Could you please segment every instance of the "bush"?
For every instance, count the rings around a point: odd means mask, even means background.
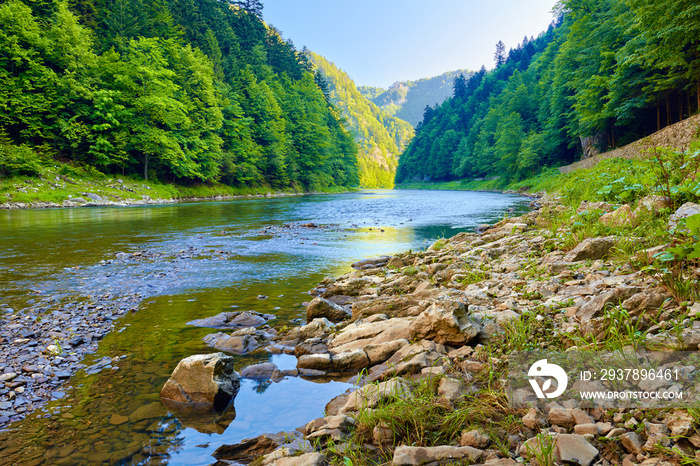
[[[17,146],[0,142],[0,176],[5,177],[22,176],[36,176],[40,174],[41,160],[39,155],[25,145]]]

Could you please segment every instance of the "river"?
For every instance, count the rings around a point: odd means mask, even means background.
[[[0,308],[18,311],[41,301],[54,304],[81,296],[105,295],[114,299],[139,293],[139,309],[117,320],[115,329],[100,341],[98,350],[83,361],[86,366],[106,357],[116,358],[113,367],[91,375],[79,370],[61,390],[66,393],[0,433],[0,455],[10,463],[37,464],[91,464],[104,461],[126,464],[212,464],[215,448],[269,432],[289,431],[321,415],[327,401],[351,387],[349,380],[316,382],[290,376],[274,384],[243,380],[235,402],[235,418],[224,424],[201,426],[182,421],[160,404],[158,393],[179,360],[193,354],[217,351],[204,345],[202,337],[217,330],[186,326],[186,322],[234,309],[276,314],[271,326],[297,325],[305,316],[303,302],[311,300],[306,292],[325,276],[345,274],[356,259],[425,248],[439,237],[447,237],[499,219],[509,210],[515,215],[527,209],[528,198],[492,193],[447,191],[373,191],[343,194],[170,204],[144,207],[0,211]],[[256,362],[273,361],[282,369],[295,368],[294,356],[270,355],[265,350],[237,357],[237,370]],[[116,423],[114,414],[130,419]]]

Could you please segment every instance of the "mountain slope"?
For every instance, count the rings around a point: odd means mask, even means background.
[[[396,117],[409,122],[415,128],[422,119],[425,107],[439,105],[452,95],[454,79],[462,73],[467,80],[474,74],[467,70],[461,69],[448,72],[432,78],[425,78],[415,81],[396,82],[390,86],[388,90],[384,90],[375,87],[363,86],[359,88],[361,93],[386,112]]]
[[[361,94],[352,80],[346,73],[320,55],[310,52],[308,57],[326,79],[329,92],[332,103],[340,109],[348,121],[350,130],[359,146],[358,159],[360,170],[360,186],[370,188],[391,188],[398,163],[397,157],[408,144],[413,136],[413,129],[410,124],[385,112]]]

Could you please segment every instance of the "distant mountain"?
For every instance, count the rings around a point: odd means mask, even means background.
[[[385,112],[361,94],[353,81],[347,74],[325,58],[312,52],[308,52],[310,59],[325,79],[331,100],[335,106],[339,108],[348,122],[350,131],[354,136],[359,147],[358,158],[360,169],[360,186],[370,188],[393,188],[395,172],[398,164],[398,156],[413,138],[414,130],[410,124]],[[377,95],[384,90],[377,89]]]
[[[415,81],[396,82],[386,90],[376,87],[362,86],[358,88],[363,95],[389,114],[409,122],[415,128],[422,119],[426,105],[433,106],[440,104],[453,95],[453,80],[462,73],[467,80],[474,74],[467,70],[461,69],[448,72],[432,78],[425,78]]]

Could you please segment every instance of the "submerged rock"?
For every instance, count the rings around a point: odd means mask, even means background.
[[[220,328],[233,328],[259,326],[266,323],[270,320],[276,317],[270,314],[265,314],[253,311],[234,311],[221,313],[215,316],[191,321],[186,324],[199,327]]]

